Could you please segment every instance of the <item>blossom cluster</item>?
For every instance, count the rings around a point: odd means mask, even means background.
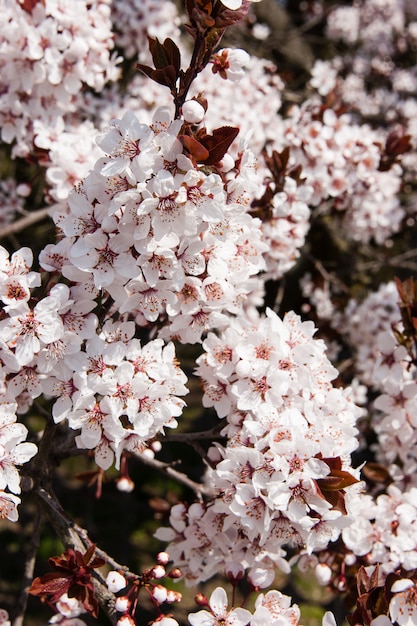
[[[373,239],[380,245],[391,235],[400,229],[405,212],[397,196],[401,186],[402,169],[397,163],[383,172],[380,167],[381,155],[381,146],[385,144],[386,135],[382,132],[373,130],[370,126],[356,124],[348,114],[339,114],[331,108],[322,109],[320,101],[312,99],[299,106],[293,107],[290,115],[278,129],[275,145],[279,151],[288,145],[291,149],[291,162],[295,165],[301,165],[303,174],[313,191],[307,202],[314,207],[318,207],[321,214],[330,212],[351,239],[367,243]]]
[[[194,504],[175,501],[169,512],[169,526],[159,528],[155,537],[170,544],[152,568],[136,575],[97,548],[76,524],[70,530],[87,552],[70,549],[54,560],[57,572],[36,578],[30,592],[57,609],[50,624],[85,626],[81,613],[98,614],[97,585],[108,595],[118,626],[134,626],[140,589],[145,588],[156,612],[155,626],[179,626],[175,616],[161,612],[181,598],[163,579],[183,576],[189,587],[223,574],[233,586],[233,607],[222,587],[195,599],[200,608],[187,616],[191,626],[298,626],[301,610],[282,592],[270,589],[277,569],[288,575],[294,563],[313,565],[320,582],[344,593],[347,571],[358,577],[358,594],[366,587],[361,567],[376,586],[387,585],[380,615],[352,620],[372,626],[411,626],[416,623],[417,517],[417,453],[415,317],[417,282],[409,303],[410,325],[402,324],[395,282],[385,284],[361,302],[315,255],[323,237],[342,229],[347,249],[400,247],[394,236],[412,223],[415,207],[403,195],[415,185],[416,73],[407,57],[415,57],[417,13],[411,0],[362,0],[330,10],[326,34],[344,46],[343,53],[315,64],[304,95],[291,93],[279,66],[238,49],[220,48],[222,32],[243,17],[261,37],[270,27],[256,23],[246,0],[186,0],[189,22],[181,22],[174,2],[150,0],[79,0],[0,0],[5,27],[0,37],[0,135],[18,170],[20,156],[45,182],[42,203],[56,203],[51,210],[57,239],[44,247],[34,265],[32,251],[24,246],[11,255],[0,246],[0,518],[16,522],[25,475],[45,461],[51,473],[57,459],[43,444],[44,433],[29,434],[30,409],[38,397],[51,414],[46,431],[67,436],[58,452],[63,458],[82,448],[99,467],[98,480],[112,465],[121,470],[115,485],[123,492],[134,489],[126,469],[128,456],[138,457],[195,490],[199,498]],[[187,378],[176,356],[176,344],[198,344],[184,350],[196,358],[195,378],[201,389],[191,399],[219,419],[219,426],[207,431],[202,445],[189,436],[207,466],[201,485],[153,455],[162,448],[166,430],[175,428],[186,404]],[[287,274],[302,254],[322,277],[320,281],[305,273],[300,287],[332,341],[329,352],[313,324],[289,310],[282,318],[269,307],[276,286],[284,295],[282,310],[287,310]],[[0,180],[0,223],[4,226],[24,212],[38,186]],[[354,382],[344,390],[329,356],[347,361]],[[251,608],[235,605],[239,580],[258,593]],[[56,508],[36,484],[33,500],[42,497],[53,525]],[[361,473],[355,452],[373,459]],[[193,52],[180,40],[185,31],[194,38]],[[106,561],[111,570],[106,579],[96,570]],[[119,52],[124,55],[122,81],[118,80]],[[145,75],[130,75],[136,59]],[[170,440],[187,441],[188,433],[176,432]],[[333,617],[326,613],[322,626],[336,626]],[[0,609],[0,623],[10,624],[7,612]],[[293,275],[302,276],[306,265],[301,262]]]
[[[0,120],[2,141],[9,143],[14,142],[14,154],[25,155],[31,152],[34,133],[33,120],[37,119],[53,129],[60,119],[76,110],[79,90],[85,85],[99,91],[107,81],[117,79],[118,73],[115,56],[110,56],[113,45],[112,24],[110,18],[110,2],[106,0],[81,1],[76,3],[47,0],[32,3],[31,9],[25,8],[21,3],[2,0],[0,6],[4,25],[0,39]]]
[[[349,552],[346,557],[347,562],[351,554],[364,559],[369,569],[378,564],[381,576],[385,576],[401,568],[410,572],[417,567],[417,536],[416,519],[417,487],[412,487],[404,491],[393,485],[389,485],[386,494],[381,494],[375,499],[370,495],[363,494],[354,500],[352,507],[353,520],[352,525],[342,531],[343,541]]]
[[[209,602],[205,597],[201,603],[208,607],[196,613],[191,613],[188,617],[191,626],[203,626],[207,625],[214,626],[222,623],[233,624],[237,626],[262,626],[266,624],[273,626],[295,626],[299,623],[300,615],[299,607],[295,604],[291,605],[291,598],[275,590],[271,590],[264,594],[259,594],[255,602],[255,609],[253,613],[241,607],[228,609],[228,601],[226,591],[221,587],[217,587],[211,594]]]
[[[40,273],[30,271],[33,253],[27,248],[14,253],[10,260],[5,249],[1,248],[2,264],[0,296],[3,300],[5,316],[0,322],[2,377],[2,401],[9,404],[16,399],[19,412],[25,412],[36,397],[42,394],[57,399],[53,405],[52,414],[56,423],[67,420],[69,427],[79,432],[75,441],[80,448],[95,450],[95,460],[105,470],[111,465],[115,457],[118,465],[123,450],[143,452],[146,442],[162,431],[165,426],[176,427],[175,417],[181,414],[184,403],[178,396],[186,394],[186,376],[177,365],[173,343],[165,345],[162,339],[155,339],[142,346],[139,340],[133,338],[136,325],[132,322],[113,322],[109,320],[99,327],[96,315],[91,312],[96,306],[96,302],[78,290],[76,285],[72,287],[59,283],[52,286],[48,295],[32,305],[31,290],[40,284]],[[20,455],[22,462],[28,461],[22,448]],[[18,443],[14,434],[10,445]],[[15,492],[18,484],[13,481]],[[19,447],[15,451],[19,459]]]
[[[17,494],[21,494],[20,477],[17,467],[29,461],[37,452],[36,444],[26,441],[28,430],[23,424],[17,422],[16,411],[16,404],[3,402],[0,406],[0,520],[6,518],[12,521],[18,520],[17,506],[20,502],[20,498]]]
[[[190,506],[179,504],[173,507],[170,518],[171,528],[159,529],[156,536],[170,542],[168,550],[180,565],[189,584],[205,580],[220,571],[236,577],[248,569],[248,577],[254,586],[265,587],[272,583],[275,565],[288,572],[284,546],[305,546],[309,552],[324,548],[338,537],[342,528],[348,523],[349,491],[343,488],[357,482],[356,473],[351,466],[350,455],[357,445],[355,421],[362,412],[350,399],[349,392],[334,388],[331,381],[337,374],[326,357],[324,343],[313,339],[314,325],[289,312],[282,321],[270,309],[264,319],[231,320],[228,328],[219,336],[210,333],[203,343],[205,353],[198,360],[197,374],[203,380],[203,406],[214,407],[220,418],[226,418],[227,424],[221,433],[229,439],[226,447],[218,445],[208,453],[215,467],[207,473],[206,484],[219,494],[206,504],[197,503]],[[333,469],[341,479],[339,497],[335,499],[326,496],[326,477],[331,477]]]
[[[253,277],[264,267],[263,252],[268,248],[262,241],[260,220],[250,216],[248,209],[254,187],[250,151],[242,149],[240,171],[226,179],[219,173],[205,173],[186,156],[178,136],[183,124],[182,120],[173,121],[168,110],[164,108],[156,111],[151,125],[141,124],[134,114],[127,112],[122,120],[114,120],[99,139],[99,144],[107,155],[98,160],[93,171],[69,197],[69,210],[56,212],[54,218],[64,237],[56,246],[48,247],[48,256],[60,257],[60,270],[65,277],[78,282],[96,294],[103,289],[114,301],[114,306],[119,312],[132,314],[139,327],[164,321],[163,338],[176,337],[185,342],[198,342],[203,332],[228,322],[223,312],[238,313],[258,283]]]
[[[414,95],[417,87],[417,76],[415,68],[415,53],[417,37],[417,23],[414,3],[409,0],[402,2],[391,0],[384,2],[377,0],[362,0],[352,5],[334,7],[328,16],[326,36],[337,45],[342,43],[344,51],[337,54],[330,60],[316,62],[313,72],[312,84],[320,89],[322,94],[336,93],[344,104],[358,113],[373,124],[388,125],[400,124],[412,135],[414,148],[417,140],[416,113],[417,107]],[[414,151],[404,156],[402,163],[410,180],[414,179],[417,168],[417,159]]]
[[[115,46],[123,51],[124,58],[140,57],[141,61],[148,60],[148,36],[153,37],[157,36],[161,41],[167,38],[178,39],[180,20],[175,4],[167,0],[120,0],[116,3],[112,3],[111,10],[111,17],[115,33]]]

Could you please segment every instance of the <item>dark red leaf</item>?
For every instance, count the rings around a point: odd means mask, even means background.
[[[362,473],[365,479],[372,481],[376,483],[390,484],[393,480],[387,468],[377,463],[373,462],[368,462],[362,469]]]
[[[169,61],[169,65],[172,65],[175,69],[177,77],[180,71],[181,61],[180,51],[178,47],[174,42],[174,41],[169,38],[164,40],[163,46],[165,50],[167,57]]]
[[[149,47],[156,70],[157,69],[161,69],[165,67],[171,63],[167,55],[164,47],[157,38],[153,38],[148,36]]]
[[[321,453],[320,453],[315,456],[319,459],[326,463],[331,470],[341,470],[342,468],[342,461],[340,457],[324,458],[322,457]]]
[[[217,16],[216,15],[215,24],[217,28],[226,28],[235,24],[241,20],[247,14],[250,7],[250,1],[246,0],[243,0],[242,4],[240,8],[235,10],[229,9],[223,5],[220,5],[220,9]]]
[[[96,547],[96,544],[92,544],[90,547],[83,556],[83,562],[86,564],[84,565],[89,565],[91,560],[93,559]]]
[[[41,5],[45,6],[45,0],[23,0],[20,4],[21,8],[27,12],[32,13],[33,8],[38,4],[43,4]]]
[[[329,475],[323,478],[317,480],[321,490],[331,491],[335,491],[343,489],[359,482],[360,481],[347,471],[333,469]]]
[[[71,582],[70,577],[63,577],[56,573],[48,573],[40,577],[35,578],[29,590],[29,594],[45,599],[47,599],[54,604],[62,595],[68,591]]]
[[[205,162],[209,155],[208,150],[198,141],[192,137],[185,135],[180,135],[179,139],[192,158],[197,162]]]
[[[152,77],[152,73],[155,71],[152,67],[139,63],[136,64],[136,69],[137,69],[149,77]]]
[[[213,131],[212,135],[205,135],[200,141],[205,147],[208,150],[209,154],[208,158],[204,160],[204,163],[208,165],[215,165],[221,161],[235,139],[239,133],[239,129],[234,127],[224,126],[225,127],[218,128]]]

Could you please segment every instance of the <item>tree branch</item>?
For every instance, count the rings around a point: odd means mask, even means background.
[[[28,591],[32,583],[34,575],[34,571],[36,560],[37,551],[39,546],[42,523],[42,517],[39,508],[35,519],[34,528],[30,538],[25,563],[20,595],[17,602],[16,611],[16,615],[12,623],[15,626],[23,626],[28,598]]]
[[[194,432],[185,432],[181,433],[175,432],[170,432],[164,433],[163,437],[163,441],[177,442],[192,443],[196,441],[207,440],[217,440],[226,439],[226,437],[220,434],[223,427],[227,424],[227,420],[222,419],[219,423],[211,429],[206,431]]]
[[[0,239],[4,238],[21,231],[37,222],[49,217],[50,210],[60,205],[51,205],[53,206],[43,208],[36,211],[30,213],[21,219],[6,226],[0,230]]]
[[[196,493],[197,497],[202,500],[204,495],[205,496],[210,498],[216,496],[216,491],[208,488],[192,480],[185,474],[174,469],[171,464],[163,462],[157,459],[152,458],[145,455],[136,454],[135,457],[144,464],[163,473],[189,488]]]
[[[72,548],[84,553],[92,543],[86,531],[79,528],[67,515],[53,493],[47,492],[43,487],[39,487],[34,491],[43,504],[47,516],[56,533],[67,549]],[[118,620],[117,613],[114,606],[115,602],[115,596],[108,589],[103,576],[99,572],[94,571],[93,578],[94,592],[99,604],[103,611],[108,617],[111,624],[116,625]]]

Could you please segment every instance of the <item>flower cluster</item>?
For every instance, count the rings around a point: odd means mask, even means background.
[[[363,494],[354,499],[352,506],[353,523],[347,528],[343,529],[342,534],[344,543],[350,553],[365,560],[369,568],[378,564],[381,576],[386,576],[402,567],[406,570],[411,571],[417,567],[417,530],[416,526],[417,500],[417,487],[412,487],[404,492],[394,485],[389,485],[386,494],[381,494],[375,500],[369,495]],[[349,552],[345,559],[349,560]]]
[[[49,560],[55,571],[36,578],[28,591],[55,610],[50,624],[82,626],[103,610],[117,626],[135,626],[144,590],[154,609],[153,626],[179,626],[171,611],[182,595],[171,589],[172,580],[183,576],[188,587],[224,574],[233,589],[232,606],[223,587],[195,596],[199,608],[188,615],[191,626],[299,626],[299,607],[280,591],[269,590],[278,569],[287,576],[293,566],[314,567],[318,581],[356,602],[351,624],[413,626],[417,615],[417,415],[417,281],[388,282],[361,302],[356,297],[374,280],[363,274],[372,266],[379,281],[391,279],[391,270],[380,273],[392,249],[398,252],[391,266],[413,267],[413,251],[405,252],[399,233],[414,246],[414,235],[401,230],[414,224],[415,154],[417,12],[411,0],[362,0],[329,10],[327,34],[331,42],[342,42],[340,54],[315,62],[310,78],[228,46],[234,37],[269,37],[260,48],[278,59],[272,14],[259,23],[247,0],[185,0],[186,20],[181,21],[173,1],[140,0],[0,0],[5,27],[0,36],[0,123],[5,163],[0,184],[0,223],[12,241],[29,220],[8,226],[17,216],[51,203],[56,239],[44,247],[36,260],[28,247],[0,250],[0,520],[17,521],[22,492],[32,489],[31,505],[20,515],[22,524],[38,506],[65,545],[65,553]],[[66,517],[50,488],[57,463],[81,451],[99,467],[82,473],[101,483],[120,469],[115,485],[126,499],[135,486],[127,471],[128,459],[162,471],[196,493],[198,501],[184,503],[166,494],[149,502],[157,520],[170,515],[155,537],[170,544],[153,565],[136,575],[93,544],[86,531]],[[190,421],[197,406],[215,426],[203,432],[171,432],[167,456],[163,447],[166,430],[175,428],[185,406],[187,377],[175,353],[195,363]],[[177,443],[191,443],[207,468],[200,480],[166,461]],[[315,324],[290,311],[281,316],[267,306],[287,311],[298,303],[300,284],[305,313],[315,313],[331,349],[315,336]],[[240,580],[257,597],[238,606]],[[321,3],[301,3],[297,17],[321,10]],[[222,39],[228,28],[245,19],[245,26]],[[11,624],[7,611],[0,609],[0,623]],[[325,31],[324,21],[313,18],[314,29]],[[321,626],[337,626],[328,612]],[[328,358],[340,358],[340,375]],[[280,16],[288,9],[271,2]],[[186,32],[192,38],[191,49],[182,39]],[[337,264],[349,256],[347,269]]]
[[[295,604],[291,606],[291,598],[278,591],[273,590],[258,595],[255,602],[255,608],[253,613],[241,607],[228,609],[227,595],[223,587],[217,587],[212,593],[209,600],[203,596],[199,598],[199,604],[208,607],[196,613],[192,613],[187,617],[192,626],[215,626],[219,624],[232,624],[236,626],[263,626],[267,624],[271,626],[295,626],[299,623],[300,615],[299,607]]]
[[[362,0],[352,5],[335,7],[330,13],[327,20],[327,36],[337,44],[342,41],[345,51],[330,60],[317,62],[313,70],[315,86],[326,84],[325,93],[335,92],[349,108],[359,112],[361,116],[372,123],[387,126],[399,123],[411,134],[415,147],[417,138],[417,130],[415,122],[417,106],[414,95],[417,88],[417,74],[415,69],[417,32],[415,8],[412,2]],[[403,157],[402,164],[409,173],[410,179],[414,179],[417,166],[416,154],[414,150]]]
[[[37,452],[36,444],[25,441],[28,433],[27,428],[22,424],[16,422],[16,404],[8,403],[3,402],[0,406],[0,520],[6,518],[12,521],[16,521],[18,517],[17,506],[20,502],[20,498],[15,494],[20,494],[21,490],[20,485],[20,476],[16,466],[24,464],[32,458]]]
[[[334,324],[343,335],[347,337],[353,349],[353,357],[355,361],[355,373],[365,385],[381,389],[379,382],[373,376],[375,361],[381,354],[378,344],[379,337],[391,331],[393,325],[399,322],[400,316],[398,305],[398,292],[393,281],[381,285],[377,291],[370,293],[361,303],[356,299],[350,299],[342,315],[334,315]]]
[[[373,239],[380,244],[399,229],[405,212],[398,199],[402,171],[398,163],[383,172],[380,167],[381,153],[386,138],[384,134],[373,130],[370,126],[354,124],[350,116],[346,114],[340,115],[330,108],[321,109],[320,104],[313,99],[293,108],[291,114],[277,130],[277,137],[274,144],[279,151],[288,145],[291,149],[291,163],[302,167],[302,172],[313,191],[308,203],[313,206],[320,207],[320,212],[329,212],[332,208],[334,218],[341,222],[344,230],[350,238],[367,243]]]
[[[97,131],[89,120],[75,124],[65,124],[61,118],[57,122],[55,127],[51,129],[50,125],[40,120],[34,120],[33,124],[34,134],[34,144],[43,156],[39,159],[39,163],[46,168],[45,179],[48,186],[47,193],[48,199],[63,204],[67,199],[69,192],[90,172],[92,160],[100,158],[101,152],[96,143]]]
[[[252,218],[247,212],[254,188],[251,155],[247,149],[241,150],[240,171],[226,178],[219,173],[205,173],[186,156],[178,136],[183,124],[182,120],[173,121],[166,109],[156,111],[151,126],[141,124],[132,113],[126,113],[122,120],[114,120],[98,142],[108,156],[99,159],[94,170],[69,197],[69,212],[58,212],[54,218],[65,239],[49,250],[49,255],[66,256],[61,265],[62,275],[90,287],[95,294],[103,290],[112,297],[116,311],[133,315],[137,324],[142,327],[155,322],[166,322],[161,336],[168,338],[174,336],[186,342],[198,342],[204,331],[228,322],[223,312],[237,313],[258,283],[252,277],[265,267],[262,254],[265,250],[259,219]]]
[[[249,132],[251,149],[258,154],[263,148],[267,142],[273,140],[276,132],[277,114],[282,104],[282,93],[284,89],[284,83],[276,72],[276,67],[269,61],[250,55],[243,73],[239,72],[239,80],[238,84],[230,80],[219,80],[218,74],[213,74],[210,65],[197,77],[192,86],[191,95],[197,96],[199,92],[203,92],[210,104],[205,119],[208,129],[211,130],[225,123],[234,126],[239,126],[241,136],[246,136]]]
[[[48,0],[31,2],[31,9],[26,9],[21,3],[2,0],[0,4],[3,22],[7,27],[3,28],[0,40],[0,120],[2,141],[9,143],[16,141],[14,154],[25,155],[30,152],[34,133],[33,119],[40,120],[48,126],[54,127],[60,118],[76,110],[78,93],[84,85],[99,91],[107,81],[117,78],[116,58],[110,56],[113,45],[112,25],[110,19],[110,4],[108,0],[81,1],[76,3]]]
[[[167,0],[120,0],[116,3],[112,3],[111,16],[115,31],[115,46],[123,51],[123,56],[128,59],[139,56],[142,62],[148,61],[148,36],[157,37],[161,40],[168,38],[178,39],[180,21],[175,4]]]
[[[218,445],[209,452],[214,468],[208,472],[205,482],[220,495],[206,504],[175,505],[170,516],[171,529],[158,529],[157,537],[171,541],[168,550],[183,571],[188,583],[206,579],[220,571],[236,576],[248,567],[250,580],[254,586],[265,587],[272,583],[274,565],[288,571],[284,545],[305,546],[309,552],[324,548],[338,537],[342,528],[349,522],[345,500],[350,494],[344,488],[358,481],[350,463],[350,454],[357,446],[355,422],[361,412],[350,400],[349,393],[333,387],[331,383],[336,373],[325,355],[325,346],[321,341],[313,339],[313,323],[303,322],[294,314],[287,314],[282,322],[271,310],[260,320],[231,320],[229,327],[219,336],[210,333],[202,345],[206,352],[199,358],[197,373],[202,378],[204,391],[203,404],[207,407],[214,406],[219,417],[226,418],[227,424],[221,433],[229,438],[226,447]]]
[[[109,320],[99,329],[97,317],[91,312],[97,303],[84,293],[82,298],[76,285],[70,288],[63,284],[55,284],[48,295],[32,306],[31,289],[39,284],[39,274],[30,270],[32,258],[30,249],[21,249],[9,259],[6,251],[2,248],[1,296],[6,314],[0,322],[2,377],[2,401],[10,403],[16,398],[21,412],[25,411],[40,393],[57,398],[52,410],[54,420],[58,423],[67,418],[69,427],[79,432],[75,442],[81,448],[94,449],[96,462],[106,470],[112,463],[116,454],[117,464],[124,449],[139,452],[144,450],[146,442],[162,431],[165,426],[176,427],[176,417],[181,414],[184,402],[177,397],[188,393],[185,386],[186,376],[177,365],[173,344],[164,345],[163,339],[155,339],[143,346],[138,339],[133,339],[135,328],[134,322],[114,323]],[[19,452],[23,462],[27,461],[25,449]],[[43,264],[47,266],[47,255],[43,254]],[[17,444],[15,435],[10,444]],[[57,268],[48,266],[51,271]]]

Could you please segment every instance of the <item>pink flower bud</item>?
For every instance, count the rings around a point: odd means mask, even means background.
[[[195,597],[195,602],[200,606],[208,606],[209,604],[207,597],[202,593],[198,593]]]

